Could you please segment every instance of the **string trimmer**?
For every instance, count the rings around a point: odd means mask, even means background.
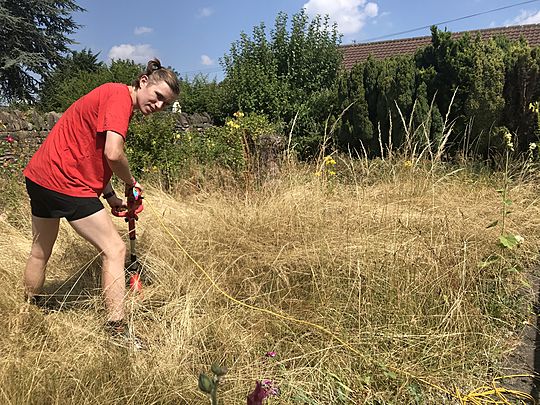
[[[126,278],[132,291],[139,292],[142,290],[142,284],[140,276],[140,265],[137,258],[136,247],[136,236],[135,223],[138,219],[138,215],[143,209],[141,190],[137,187],[131,187],[126,189],[127,204],[127,208],[113,209],[111,210],[112,214],[118,217],[123,217],[128,224],[129,237],[130,241],[130,263],[126,270]]]

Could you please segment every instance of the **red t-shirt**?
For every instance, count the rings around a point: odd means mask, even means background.
[[[80,197],[94,197],[100,195],[112,176],[112,172],[104,156],[104,148],[106,136],[106,131],[110,130],[118,133],[125,139],[133,109],[131,96],[127,85],[118,83],[107,83],[98,87],[79,99],[68,108],[55,125],[41,146],[33,156],[23,173],[27,177],[34,182],[48,189],[71,196]]]

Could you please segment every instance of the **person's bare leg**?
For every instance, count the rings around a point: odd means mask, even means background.
[[[118,233],[108,213],[103,209],[96,213],[84,218],[70,222],[70,225],[83,237],[95,246],[102,254],[102,283],[106,307],[107,307],[109,321],[121,321],[124,317],[125,276],[124,270],[126,247],[124,242]]]
[[[45,272],[47,263],[51,255],[53,247],[57,237],[58,233],[60,219],[56,218],[41,218],[32,216],[32,225],[33,241],[29,257],[28,257],[24,273],[24,285],[26,294],[28,298],[40,293],[45,280]]]

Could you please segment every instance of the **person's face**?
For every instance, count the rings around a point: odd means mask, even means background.
[[[157,111],[160,111],[173,102],[176,96],[165,81],[155,83],[149,82],[147,75],[140,78],[140,87],[137,92],[137,108],[145,115],[147,115]]]

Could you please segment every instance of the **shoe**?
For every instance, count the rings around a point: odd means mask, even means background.
[[[121,321],[108,321],[106,325],[106,329],[109,333],[111,338],[111,343],[121,347],[134,349],[135,351],[142,350],[146,350],[147,346],[143,339],[133,333],[123,320]]]

